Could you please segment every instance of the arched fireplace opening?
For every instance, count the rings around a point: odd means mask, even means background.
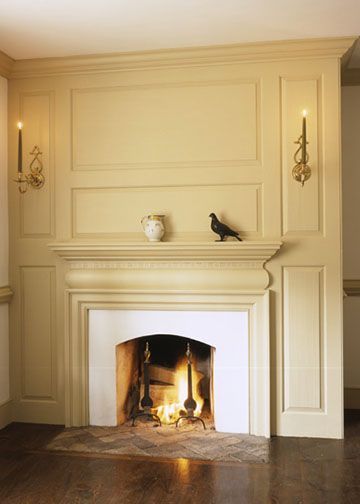
[[[171,334],[153,334],[130,340],[116,345],[116,383],[117,405],[117,425],[123,424],[144,410],[149,411],[158,416],[163,424],[175,424],[179,417],[188,413],[184,404],[191,394],[196,405],[193,415],[202,418],[209,428],[213,423],[213,361],[215,349],[209,345],[193,339]],[[135,424],[141,426],[145,417],[139,417]],[[146,379],[144,369],[146,365],[148,370],[148,377]],[[191,379],[189,379],[189,362],[191,371]]]

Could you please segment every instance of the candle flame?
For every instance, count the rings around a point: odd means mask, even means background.
[[[18,129],[21,130],[23,128],[23,124],[20,120],[17,124]]]
[[[308,114],[307,110],[304,109],[302,113],[303,117],[306,117]]]

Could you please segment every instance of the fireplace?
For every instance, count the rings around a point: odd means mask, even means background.
[[[133,426],[137,420],[155,421],[160,425],[180,425],[181,421],[187,419],[189,410],[194,415],[194,424],[198,418],[204,421],[209,425],[213,425],[213,370],[214,348],[201,342],[175,335],[156,334],[134,339],[116,346],[116,402],[117,424],[121,425],[132,419]],[[142,426],[142,421],[135,424]],[[92,411],[90,394],[90,411]]]
[[[117,372],[117,360],[122,344],[127,346],[120,357],[122,367],[127,361],[127,366],[131,368],[128,372],[136,373],[135,369],[141,361],[141,351],[145,340],[152,343],[150,349],[154,346],[154,357],[156,363],[157,353],[156,348],[166,345],[174,349],[162,360],[158,361],[164,367],[172,368],[181,362],[181,357],[185,357],[186,343],[190,341],[195,359],[204,358],[203,369],[207,363],[212,368],[207,374],[210,389],[204,398],[209,400],[210,424],[213,419],[216,430],[227,432],[249,433],[249,338],[248,311],[231,311],[119,310],[91,310],[89,314],[89,424],[94,425],[117,425],[126,421],[126,415],[117,408],[124,408],[129,391],[129,383],[123,384],[120,376]],[[137,353],[129,358],[131,352]],[[206,348],[209,355],[206,360]],[[154,338],[159,345],[155,346]],[[124,358],[125,351],[129,354]],[[121,404],[116,400],[120,397]],[[132,365],[136,358],[135,366]]]
[[[49,248],[67,261],[66,275],[65,336],[65,414],[67,426],[102,425],[118,425],[117,407],[116,348],[121,344],[156,335],[165,335],[202,343],[212,348],[213,367],[211,377],[213,390],[210,408],[217,430],[227,432],[244,432],[269,437],[270,430],[269,276],[264,266],[282,245],[278,242],[204,243],[89,243],[76,241],[50,244]]]

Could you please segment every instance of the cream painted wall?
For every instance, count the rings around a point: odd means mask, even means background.
[[[64,419],[64,265],[46,246],[55,240],[143,241],[140,217],[152,212],[166,213],[166,240],[213,241],[208,216],[211,210],[240,230],[245,240],[281,239],[285,242],[279,254],[269,263],[271,299],[272,432],[281,435],[341,437],[343,432],[342,331],[341,251],[340,246],[340,138],[339,58],[348,43],[305,43],[303,50],[265,46],[262,55],[244,53],[233,48],[201,51],[145,55],[113,62],[110,58],[84,61],[78,69],[73,61],[34,62],[14,67],[9,100],[9,177],[16,175],[17,119],[23,119],[25,165],[31,160],[28,154],[36,142],[43,152],[46,183],[42,190],[19,195],[13,183],[10,187],[11,280],[19,294],[11,305],[11,328],[15,419],[20,421],[62,423]],[[309,148],[312,177],[303,188],[291,178],[295,141],[301,133],[301,111],[308,109]]]
[[[8,251],[9,244],[8,233],[8,208],[7,185],[8,174],[7,173],[7,80],[0,76],[0,288],[8,286],[9,282],[8,267],[9,256]],[[6,403],[10,397],[9,366],[9,327],[8,304],[0,304],[0,407]],[[2,423],[0,413],[0,428]]]
[[[360,144],[359,140],[360,124],[360,85],[358,86],[346,86],[342,88],[342,138],[343,160],[343,247],[344,279],[360,280],[360,263],[359,259],[360,243],[360,226],[359,222],[360,208],[359,192],[360,182]],[[346,389],[359,389],[360,398],[360,368],[358,360],[360,353],[360,297],[354,296],[344,298],[344,381]],[[352,401],[351,406],[356,404]],[[360,402],[358,401],[358,405],[360,409]]]

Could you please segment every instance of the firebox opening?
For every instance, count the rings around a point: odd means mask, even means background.
[[[191,352],[192,386],[192,395],[196,402],[195,415],[200,417],[209,425],[213,423],[213,354],[214,350],[211,346],[193,339],[175,335],[156,334],[142,337],[116,345],[117,409],[117,424],[121,425],[127,421],[142,408],[141,401],[145,393],[144,367],[146,344],[147,342],[150,353],[148,369],[149,373],[149,394],[153,404],[151,411],[160,417],[163,424],[174,424],[179,417],[186,412],[184,405],[189,393],[188,382],[188,358],[186,354],[188,343]]]

